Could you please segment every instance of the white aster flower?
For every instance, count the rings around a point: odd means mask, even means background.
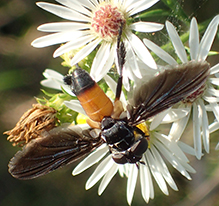
[[[79,174],[95,164],[99,163],[95,170],[86,183],[85,188],[88,189],[92,188],[102,177],[98,190],[98,194],[101,195],[104,191],[111,180],[118,171],[121,176],[127,176],[127,200],[128,204],[131,204],[133,197],[138,177],[140,178],[141,190],[142,196],[147,203],[155,196],[154,192],[153,179],[154,178],[159,187],[164,194],[167,195],[169,194],[167,185],[169,185],[173,190],[177,191],[178,189],[173,179],[163,158],[163,157],[177,170],[184,176],[189,180],[192,180],[188,172],[195,173],[195,170],[187,163],[189,162],[182,149],[191,154],[194,154],[193,149],[187,145],[182,143],[169,140],[166,135],[151,131],[150,133],[149,144],[150,145],[148,149],[143,155],[141,161],[144,163],[139,163],[138,167],[134,164],[119,164],[115,163],[110,154],[108,146],[105,143],[93,152],[81,162],[79,164],[73,171],[72,174],[75,175]]]
[[[209,123],[206,108],[206,102],[209,103],[210,107],[214,114],[218,122],[219,120],[219,104],[218,106],[219,98],[219,92],[215,89],[215,85],[218,86],[219,84],[219,79],[217,76],[211,77],[219,72],[219,64],[218,64],[210,68],[210,75],[205,85],[205,88],[201,88],[195,92],[184,101],[186,102],[190,102],[190,104],[181,105],[181,107],[187,107],[191,112],[193,108],[192,114],[193,118],[193,128],[194,148],[196,152],[196,156],[199,160],[202,155],[202,141],[206,152],[209,152]],[[217,15],[210,23],[203,36],[199,43],[199,35],[198,26],[197,22],[195,18],[192,19],[190,27],[190,34],[189,38],[190,54],[191,60],[189,61],[183,44],[173,25],[167,21],[166,24],[166,28],[176,52],[183,65],[184,64],[196,64],[196,62],[204,62],[207,57],[217,32],[219,21],[219,15]],[[150,41],[144,38],[144,42],[148,48],[149,48],[162,59],[166,62],[173,67],[176,67],[177,63],[175,59],[159,47]],[[183,132],[187,124],[189,118],[189,114],[187,116],[179,120],[174,123],[170,132],[170,137],[172,136],[176,137],[175,142],[179,139]]]
[[[126,45],[128,56],[132,58],[135,64],[137,58],[138,58],[151,68],[156,69],[156,64],[151,55],[143,43],[136,35],[132,33],[132,30],[139,32],[155,32],[160,30],[164,27],[162,24],[147,22],[138,22],[132,23],[128,21],[138,13],[143,11],[149,8],[160,0],[144,0],[140,1],[136,0],[107,0],[103,1],[91,0],[55,0],[63,5],[59,5],[42,2],[37,3],[38,6],[64,19],[69,20],[69,22],[60,22],[44,24],[38,27],[38,31],[51,32],[51,34],[41,37],[33,41],[32,45],[39,48],[57,44],[66,43],[54,52],[54,57],[57,57],[72,50],[79,50],[71,61],[71,65],[74,65],[83,59],[88,55],[99,45],[99,47],[91,67],[91,76],[98,82],[109,70],[117,58],[116,53],[116,48],[118,33],[122,22],[124,25],[122,39]],[[133,74],[140,78],[141,78],[141,72],[137,65]]]

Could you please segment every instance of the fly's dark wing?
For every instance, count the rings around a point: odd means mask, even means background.
[[[21,151],[18,151],[9,163],[9,171],[13,177],[20,179],[30,179],[38,177],[46,174],[56,169],[60,168],[77,160],[90,152],[99,146],[104,142],[100,137],[99,133],[91,129],[83,130],[78,126],[71,126],[71,128],[64,126],[66,127],[58,127],[53,129],[48,132],[42,133],[40,137],[32,140],[26,145],[25,145]]]
[[[209,71],[210,67],[208,63],[204,62],[191,62],[172,69],[166,70],[146,83],[142,85],[133,92],[133,98],[131,102],[127,107],[129,114],[128,120],[131,125],[135,125],[155,115],[172,106],[176,103],[184,99],[188,96],[193,92],[204,85],[209,75]]]

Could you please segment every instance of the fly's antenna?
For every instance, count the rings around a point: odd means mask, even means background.
[[[119,72],[119,76],[117,84],[116,92],[116,96],[115,101],[119,100],[120,98],[122,87],[122,82],[123,74],[122,76],[123,71],[123,67],[125,63],[126,51],[125,47],[124,42],[121,41],[122,32],[124,23],[121,23],[120,29],[119,30],[119,34],[117,40],[117,54],[118,60]]]

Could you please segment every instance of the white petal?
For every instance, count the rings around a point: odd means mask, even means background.
[[[143,41],[147,47],[151,50],[159,57],[170,65],[174,66],[178,64],[177,63],[173,57],[171,56],[157,45],[155,44],[151,41],[147,39],[143,39]]]
[[[147,32],[147,33],[151,32],[155,32],[160,30],[163,29],[163,24],[156,23],[150,22],[137,22],[135,23],[134,23],[130,25],[130,29],[133,30],[140,32]]]
[[[141,192],[144,199],[146,203],[148,203],[151,196],[152,199],[154,196],[154,189],[152,180],[148,165],[145,158],[145,156],[144,154],[141,160],[146,164],[141,164],[139,165],[140,167],[139,171],[140,173]]]
[[[105,144],[103,144],[88,156],[81,162],[76,166],[72,173],[72,175],[77,175],[81,173],[98,162],[104,157],[109,150],[108,146]]]
[[[198,25],[196,19],[196,18],[193,17],[191,22],[190,25],[190,32],[189,41],[190,51],[190,55],[192,60],[196,60],[198,54],[199,44],[199,34]]]
[[[173,141],[177,142],[181,137],[187,125],[190,115],[189,113],[188,115],[183,118],[178,120],[172,124],[169,134],[168,138]]]
[[[209,87],[209,89],[208,87],[206,91],[213,96],[219,97],[219,90],[212,88],[214,87]]]
[[[143,0],[141,1],[136,1],[136,3],[131,4],[127,9],[127,13],[129,10],[129,16],[131,16],[142,11],[146,10],[152,6],[160,0]]]
[[[171,109],[172,108],[169,108],[167,109],[162,112],[161,112],[154,117],[152,122],[151,123],[149,131],[150,130],[151,131],[158,127],[162,121],[163,119]]]
[[[91,35],[87,35],[85,36],[81,36],[78,38],[75,37],[75,39],[58,48],[54,53],[53,56],[55,58],[62,55],[63,54],[75,49],[77,49],[87,44],[87,43],[93,41],[95,37]]]
[[[163,147],[165,146],[158,141],[156,139],[154,145],[159,149],[161,154],[166,158],[166,160],[170,162],[173,167],[177,170],[184,176],[189,180],[191,180],[191,178],[187,171],[185,169],[182,165],[181,162],[183,163],[183,162],[178,160],[173,153],[169,151],[166,147]]]
[[[109,43],[102,43],[95,56],[93,61],[90,73],[91,77],[97,82],[105,76],[108,71],[104,71],[103,68],[103,67],[106,63],[107,59],[108,59],[110,54],[110,50],[111,44]]]
[[[213,122],[213,123],[209,125],[209,132],[212,133],[218,130],[219,128],[219,122]]]
[[[66,7],[54,4],[43,2],[38,2],[37,5],[38,6],[45,10],[58,16],[65,19],[74,21],[85,22],[90,22],[91,20],[91,18],[87,17],[87,16],[73,10]]]
[[[204,35],[203,36],[200,43],[199,50],[198,60],[205,60],[208,55],[209,52],[212,45],[217,32],[219,21],[219,15],[217,15],[210,23],[207,28]]]
[[[101,41],[101,39],[97,39],[93,41],[88,44],[84,47],[75,55],[71,61],[71,65],[74,65],[83,59],[93,51]]]
[[[31,45],[37,48],[40,48],[49,46],[57,44],[64,43],[68,41],[72,40],[72,37],[78,38],[79,37],[84,33],[79,31],[75,32],[75,31],[70,32],[68,31],[69,32],[53,33],[55,34],[46,35],[42,37],[40,37],[36,39],[32,42],[31,41]]]
[[[149,52],[148,50],[140,39],[135,35],[131,33],[130,32],[128,36],[127,34],[127,37],[134,51],[141,60],[147,65],[153,69],[157,69],[157,66],[153,58]]]
[[[182,62],[182,63],[186,63],[188,62],[186,52],[183,44],[176,30],[172,24],[168,21],[166,21],[166,25],[167,31],[171,39],[173,45],[175,49],[176,53]]]
[[[211,76],[213,74],[219,73],[219,63],[214,66],[210,68],[210,72]]]
[[[156,161],[155,160],[152,155],[150,150],[148,150],[146,154],[147,160],[150,167],[151,172],[155,179],[162,192],[166,195],[168,195],[169,194],[166,183],[163,178],[159,170],[159,168]]]
[[[204,147],[206,152],[209,153],[209,132],[208,127],[209,125],[208,118],[204,103],[202,99],[198,99],[198,102],[200,106],[200,109],[202,113],[202,135]]]
[[[86,114],[84,110],[79,101],[80,100],[71,100],[69,101],[64,101],[64,104],[69,108],[72,110],[82,114],[86,115]]]
[[[185,142],[178,141],[177,143],[178,145],[182,150],[184,152],[191,155],[195,156],[195,152],[194,148],[184,143]]]
[[[109,156],[104,159],[97,167],[93,173],[87,181],[85,187],[86,191],[87,190],[94,186],[100,179],[101,177],[102,179],[103,175],[105,175],[106,172],[110,170],[114,163],[113,159],[112,158],[110,154]]]
[[[174,109],[172,108],[167,114],[164,118],[162,122],[161,122],[162,124],[171,123],[177,121],[182,118],[183,118],[189,114],[190,110],[190,108],[180,108]]]
[[[136,165],[134,164],[129,164],[130,170],[129,177],[128,175],[127,188],[127,201],[130,206],[132,201],[134,193],[137,180],[138,174],[138,169]]]
[[[210,103],[210,106],[214,114],[214,115],[218,122],[219,122],[219,105],[216,103]]]
[[[68,1],[70,0],[55,0],[58,2],[70,8],[79,12],[88,15],[86,16],[91,16],[91,12],[89,10],[84,7],[82,1],[72,0]]]
[[[219,141],[215,148],[215,150],[219,150]]]
[[[219,86],[219,78],[209,78],[208,81],[213,84],[217,86]]]
[[[48,32],[56,32],[71,31],[75,31],[84,29],[88,29],[89,28],[88,24],[75,22],[57,22],[53,23],[48,23],[41,25],[37,28],[39,31]]]
[[[199,159],[201,159],[202,153],[201,137],[200,126],[200,112],[197,104],[194,101],[193,106],[193,119],[192,117],[193,123],[193,132],[194,144],[194,148],[196,153],[196,157]]]
[[[119,165],[115,163],[116,164],[113,164],[112,168],[107,172],[103,178],[103,180],[102,180],[98,189],[98,194],[101,195],[106,188],[109,183],[114,176],[118,170]]]
[[[161,173],[164,178],[169,185],[173,190],[177,191],[178,189],[168,169],[163,159],[155,147],[152,144],[151,149],[152,153]]]
[[[125,41],[125,46],[127,51],[126,56],[125,68],[128,70],[131,70],[134,75],[139,78],[142,78],[142,74],[141,74],[137,61],[137,57],[136,59],[135,54],[132,47],[131,46],[128,42],[129,41]],[[131,78],[130,75],[126,75],[130,77],[128,78]],[[124,71],[123,73],[125,73]],[[133,78],[134,80],[134,77]]]

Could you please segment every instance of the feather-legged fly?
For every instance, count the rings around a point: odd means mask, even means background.
[[[141,123],[179,102],[204,85],[209,73],[209,64],[194,62],[164,71],[159,74],[135,89],[133,91],[132,101],[129,102],[125,111],[121,107],[120,97],[122,85],[122,69],[124,65],[126,52],[124,45],[121,40],[121,31],[120,33],[117,45],[118,64],[121,71],[118,79],[116,96],[113,104],[110,100],[99,86],[90,76],[86,71],[78,67],[72,73],[64,78],[64,82],[70,86],[72,91],[77,97],[90,120],[91,127],[87,129],[83,129],[77,125],[70,127],[63,125],[41,133],[38,138],[32,140],[24,146],[22,150],[17,152],[11,160],[9,164],[9,171],[15,178],[22,179],[31,179],[48,173],[69,164],[90,153],[104,143],[107,143],[110,152],[114,161],[119,164],[132,163],[136,164],[141,161],[142,156],[148,147],[147,134],[136,126]],[[120,115],[123,111],[126,115]]]

